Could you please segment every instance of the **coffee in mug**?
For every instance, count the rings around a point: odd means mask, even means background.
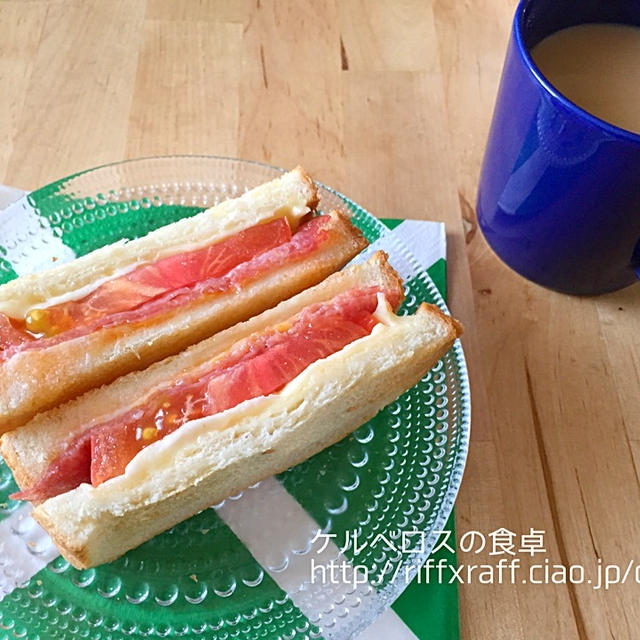
[[[531,50],[531,57],[541,72],[554,87],[567,98],[589,113],[615,126],[640,134],[640,28],[627,24],[584,24],[563,29],[546,37]]]

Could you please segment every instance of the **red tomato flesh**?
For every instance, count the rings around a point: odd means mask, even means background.
[[[328,216],[318,216],[305,221],[292,236],[285,218],[262,225],[257,225],[208,248],[187,254],[169,257],[103,284],[87,297],[45,309],[45,322],[62,331],[48,338],[43,333],[36,336],[26,330],[24,321],[15,321],[0,312],[0,360],[9,358],[19,351],[36,348],[44,348],[84,335],[101,328],[141,322],[202,297],[216,295],[239,287],[278,266],[291,263],[308,255],[327,239]],[[237,250],[232,260],[228,253]]]
[[[153,263],[141,266],[126,274],[105,282],[84,298],[61,303],[38,311],[37,321],[31,321],[35,329],[48,337],[89,324],[98,319],[124,311],[135,309],[142,304],[169,292],[192,285],[199,281],[222,276],[241,263],[276,246],[288,242],[291,238],[291,231],[285,218],[280,218],[271,222],[246,229],[210,246],[160,259]],[[31,329],[27,321],[26,330]]]
[[[352,289],[327,302],[309,306],[284,325],[269,329],[239,342],[226,353],[195,374],[186,375],[157,389],[140,403],[102,423],[92,426],[66,445],[62,452],[33,487],[17,494],[19,499],[40,500],[57,495],[83,482],[90,482],[95,486],[124,472],[126,466],[140,450],[174,431],[186,422],[219,413],[252,398],[269,395],[280,390],[311,364],[340,350],[348,344],[369,334],[377,322],[374,313],[377,306],[377,288]],[[400,302],[395,295],[387,292],[387,298],[394,307]]]
[[[4,314],[0,312],[0,353],[4,350],[20,347],[23,344],[33,340],[33,337],[22,330],[18,327],[16,327],[14,321]]]

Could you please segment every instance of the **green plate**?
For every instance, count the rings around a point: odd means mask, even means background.
[[[470,411],[467,372],[461,347],[458,342],[417,385],[348,437],[305,462],[189,519],[109,564],[85,571],[75,570],[56,554],[49,540],[28,515],[28,505],[7,498],[16,487],[6,466],[0,462],[0,556],[0,631],[0,637],[37,639],[76,638],[111,640],[152,637],[225,639],[238,638],[346,638],[370,624],[399,594],[428,555],[453,506],[462,475],[468,443]],[[280,168],[226,158],[189,156],[134,160],[89,170],[38,189],[0,214],[0,283],[45,266],[55,260],[68,260],[120,239],[139,237],[158,227],[195,213],[279,175]],[[405,283],[406,298],[400,313],[412,313],[422,300],[446,307],[433,283],[408,250],[396,242],[391,245],[391,257],[411,266],[415,276]],[[373,216],[341,194],[320,185],[320,209],[344,208],[370,242],[383,242],[389,231]],[[316,584],[300,568],[334,550],[336,564],[367,578],[365,584]],[[321,556],[317,544],[331,541]]]

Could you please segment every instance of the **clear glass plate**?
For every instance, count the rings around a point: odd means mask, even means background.
[[[276,478],[199,514],[126,554],[115,562],[85,571],[74,570],[59,556],[0,601],[0,637],[112,639],[153,637],[225,639],[236,638],[346,638],[369,624],[400,593],[433,546],[450,513],[462,476],[468,443],[470,410],[467,372],[461,347],[459,343],[414,387],[347,438]],[[2,229],[0,237],[0,283],[14,278],[16,261],[36,266],[60,244],[78,256],[119,239],[138,237],[159,226],[192,214],[277,176],[282,170],[263,164],[216,157],[163,157],[129,161],[92,169],[61,180],[31,193],[19,206],[24,208],[25,224]],[[318,549],[311,542],[319,526],[339,548],[336,558],[357,566],[370,577],[366,585],[330,588],[320,593],[306,579],[291,582],[291,567]],[[290,513],[270,513],[260,521],[261,565],[228,525],[228,508],[238,509],[266,491],[283,490],[315,527],[301,530]],[[37,527],[27,518],[0,531],[0,575],[7,581],[21,574],[11,544],[23,545],[34,558],[47,556],[47,542],[37,538]],[[390,231],[356,203],[328,187],[320,186],[320,209],[343,208],[371,242]],[[399,245],[395,248],[419,273],[405,285],[407,297],[400,312],[409,314],[423,300],[447,309],[434,284],[407,249]],[[7,498],[16,487],[4,463],[0,467],[0,520],[18,512],[22,504]],[[295,532],[282,536],[289,519]],[[354,548],[353,531],[357,536],[358,552]],[[401,536],[410,530],[420,535]]]

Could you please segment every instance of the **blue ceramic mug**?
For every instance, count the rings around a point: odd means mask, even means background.
[[[521,275],[543,286],[567,293],[588,295],[612,291],[631,285],[640,271],[640,136],[611,125],[587,113],[561,95],[543,76],[533,63],[529,51],[542,39],[563,28],[588,23],[620,23],[640,26],[640,2],[633,0],[522,0],[517,8],[482,169],[478,193],[477,208],[479,226],[492,249],[509,266]]]

